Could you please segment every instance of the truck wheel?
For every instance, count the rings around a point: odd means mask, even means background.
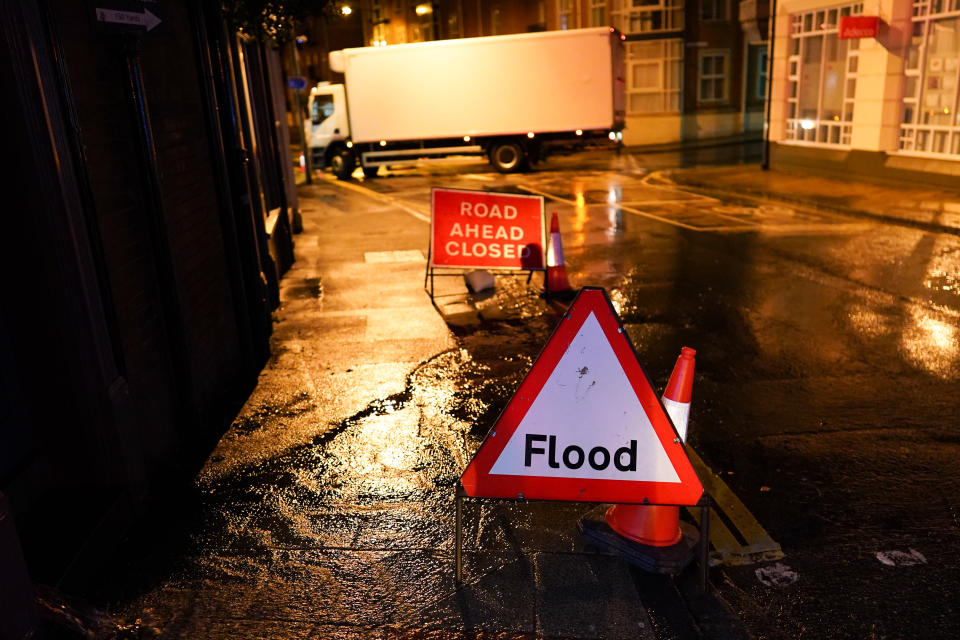
[[[348,151],[344,150],[334,155],[331,159],[330,165],[333,172],[338,179],[345,180],[351,176],[355,168],[355,157]]]
[[[489,153],[489,160],[496,170],[502,173],[509,173],[521,170],[525,164],[526,159],[523,149],[518,143],[510,141],[496,142],[492,146]]]
[[[365,178],[373,178],[377,176],[379,168],[379,165],[375,166],[366,166],[362,167],[362,171]]]

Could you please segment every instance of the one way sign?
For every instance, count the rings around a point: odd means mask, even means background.
[[[145,30],[150,32],[163,21],[156,15],[157,7],[157,0],[104,0],[97,2],[94,10],[96,22],[103,28],[108,30],[113,29],[121,32]]]
[[[683,444],[639,362],[613,306],[603,289],[583,288],[460,479],[468,496],[600,502],[695,505],[704,490],[686,455]]]

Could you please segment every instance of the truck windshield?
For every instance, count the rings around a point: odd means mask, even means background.
[[[314,97],[311,110],[311,116],[313,124],[319,124],[334,113],[334,101],[332,95],[319,95]]]

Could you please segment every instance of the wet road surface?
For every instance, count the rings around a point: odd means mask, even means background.
[[[900,638],[948,638],[959,621],[960,477],[953,468],[960,452],[960,292],[960,238],[948,235],[675,185],[661,170],[683,159],[587,155],[550,162],[538,173],[502,176],[477,163],[400,167],[373,180],[305,187],[305,224],[325,225],[314,246],[298,245],[298,263],[288,276],[274,334],[274,355],[249,402],[192,485],[172,494],[174,513],[132,542],[133,557],[124,559],[127,577],[104,588],[100,597],[126,625],[140,625],[142,637],[639,637]],[[451,585],[452,489],[459,474],[549,336],[557,318],[538,296],[538,279],[500,278],[485,321],[449,326],[421,299],[431,186],[501,190],[544,195],[548,212],[559,212],[568,273],[574,284],[606,287],[648,374],[661,389],[682,345],[698,349],[688,442],[783,548],[782,560],[712,569],[713,601],[704,603],[686,575],[672,582],[632,575],[650,615],[648,628],[636,628],[630,599],[609,589],[626,567],[618,559],[597,555],[583,574],[572,577],[564,558],[584,551],[573,529],[590,505],[566,503],[477,503],[468,517],[466,572],[483,578],[459,593]],[[563,613],[590,605],[562,597],[568,582],[595,583],[597,610],[570,619]],[[366,215],[377,219],[370,232],[348,246],[334,242]]]
[[[509,190],[545,195],[548,212],[560,212],[567,268],[575,285],[604,286],[610,291],[648,373],[662,385],[681,345],[698,349],[698,374],[691,417],[691,445],[733,489],[787,554],[780,562],[717,569],[713,579],[728,602],[759,635],[773,637],[943,637],[960,619],[955,602],[960,589],[954,553],[960,538],[957,474],[951,472],[958,453],[960,354],[960,241],[954,236],[804,207],[679,187],[639,157],[612,158],[612,172],[592,166],[505,177],[478,170],[473,174],[381,177],[364,185],[427,213],[427,185]],[[516,342],[513,328],[485,328],[463,340],[470,353],[484,354],[473,340]]]

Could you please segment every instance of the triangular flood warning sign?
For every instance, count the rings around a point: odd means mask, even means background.
[[[602,502],[695,505],[704,491],[669,418],[643,370],[610,301],[603,289],[583,288],[460,479],[469,496]]]

